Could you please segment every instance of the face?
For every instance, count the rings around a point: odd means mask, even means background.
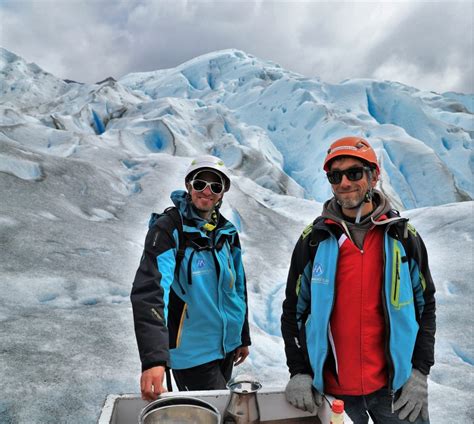
[[[208,186],[202,191],[197,191],[193,189],[190,183],[187,183],[186,186],[191,196],[191,200],[196,209],[202,213],[206,214],[212,211],[217,203],[221,200],[223,196],[223,192],[219,194],[214,194],[211,190],[210,186]],[[212,172],[207,171],[203,171],[195,175],[192,179],[197,179],[212,183],[216,182],[221,183],[221,178],[216,174]]]
[[[331,185],[333,192],[338,202],[344,210],[357,208],[364,199],[365,195],[369,189],[375,187],[377,180],[377,174],[375,169],[372,174],[372,180],[369,182],[367,172],[363,172],[363,177],[357,181],[350,181],[346,175],[343,175],[340,183]],[[363,162],[355,158],[349,157],[344,157],[339,159],[335,159],[331,164],[330,171],[344,171],[350,169],[364,166]]]

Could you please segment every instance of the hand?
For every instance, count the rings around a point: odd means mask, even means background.
[[[163,384],[165,370],[165,366],[158,366],[150,368],[142,373],[140,382],[142,398],[144,400],[153,401],[151,400],[156,400],[159,395],[167,391]]]
[[[234,366],[237,366],[244,362],[247,357],[249,354],[249,350],[248,346],[241,346],[235,350],[234,355],[233,362],[234,360]]]
[[[427,375],[425,375],[416,369],[413,369],[410,377],[403,387],[400,396],[394,404],[394,410],[397,410],[403,407],[398,415],[399,419],[404,420],[408,416],[409,422],[414,422],[421,412],[423,420],[427,421],[429,416],[428,413],[428,392]]]
[[[312,381],[313,380],[311,376],[307,374],[296,374],[291,378],[286,387],[285,394],[287,401],[295,407],[302,410],[317,414],[318,410],[322,403],[322,395],[317,390],[313,388]]]

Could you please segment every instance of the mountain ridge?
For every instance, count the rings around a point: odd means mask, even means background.
[[[215,153],[222,157],[238,175],[246,171],[235,164],[241,164],[243,158],[259,157],[270,177],[264,171],[254,176],[263,186],[285,193],[291,193],[322,201],[331,195],[321,168],[313,165],[322,162],[325,150],[332,140],[343,135],[357,135],[367,138],[373,145],[383,165],[381,186],[392,198],[395,205],[402,209],[441,204],[472,199],[472,160],[469,153],[472,149],[473,119],[468,107],[472,96],[453,94],[451,98],[394,82],[382,82],[366,79],[347,80],[339,84],[329,84],[285,70],[275,63],[261,60],[238,50],[230,49],[202,55],[171,69],[129,74],[116,81],[108,78],[97,84],[68,84],[34,66],[29,67],[21,58],[3,49],[1,72],[7,76],[1,90],[4,94],[1,104],[15,109],[13,102],[22,107],[20,112],[39,120],[38,133],[49,133],[51,128],[111,138],[130,139],[126,147],[144,154],[166,148],[168,140],[173,139],[175,154]],[[198,139],[202,149],[190,148]],[[141,110],[147,110],[146,119],[141,114]],[[274,180],[287,182],[274,184]]]

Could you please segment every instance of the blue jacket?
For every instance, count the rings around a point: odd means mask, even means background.
[[[427,375],[434,362],[435,304],[434,294],[435,290],[428,266],[426,249],[421,238],[413,227],[407,224],[406,219],[399,218],[391,221],[385,225],[383,260],[384,266],[382,297],[386,323],[386,353],[389,366],[388,372],[390,389],[395,391],[402,387],[409,377],[413,366]],[[294,250],[287,283],[286,298],[283,304],[282,331],[290,374],[307,373],[313,375],[313,384],[320,392],[324,392],[323,369],[332,352],[329,343],[328,329],[335,295],[335,282],[338,258],[337,226],[326,224],[322,219],[318,219],[303,232]]]
[[[210,232],[203,229],[206,222],[198,216],[184,191],[174,191],[171,196],[181,218],[185,245],[184,257],[175,273],[176,260],[180,239],[176,225],[168,214],[152,215],[142,258],[133,285],[131,296],[137,341],[143,370],[160,364],[176,369],[186,369],[221,358],[238,347],[250,345],[246,284],[239,238],[235,227],[219,214],[216,228]]]

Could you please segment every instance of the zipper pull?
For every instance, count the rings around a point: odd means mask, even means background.
[[[391,411],[393,415],[394,413],[394,409],[395,393],[392,389],[390,393],[391,395]]]

